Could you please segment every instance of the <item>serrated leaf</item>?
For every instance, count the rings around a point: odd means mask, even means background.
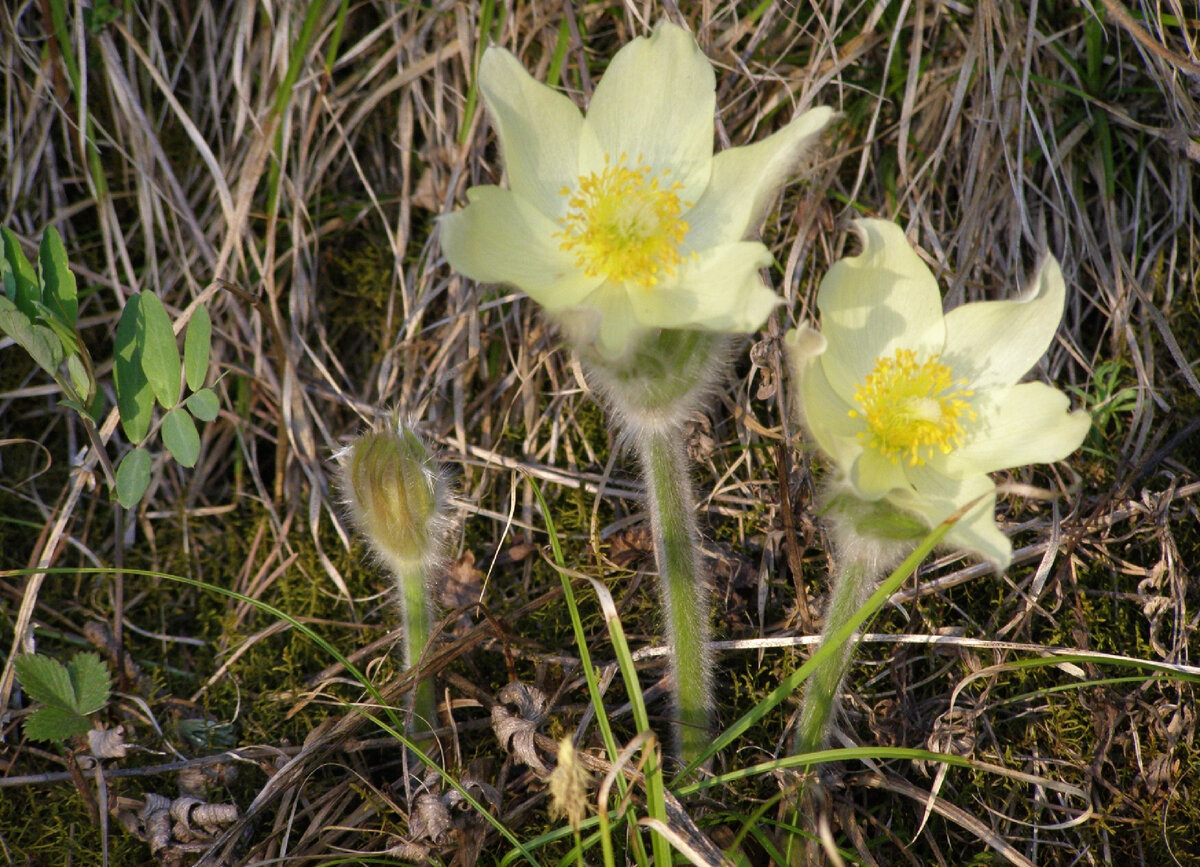
[[[204,385],[208,369],[211,347],[211,320],[205,305],[201,304],[193,313],[186,330],[184,349],[184,367],[187,386],[194,392],[198,392]]]
[[[31,740],[62,741],[74,736],[84,734],[91,729],[91,722],[86,716],[61,708],[47,706],[36,709],[25,721],[24,728],[26,737]]]
[[[67,367],[72,386],[78,396],[85,406],[91,399],[93,384],[91,377],[80,355],[72,354],[67,357]],[[86,414],[86,410],[81,407],[80,411]]]
[[[28,353],[39,366],[52,376],[57,376],[59,367],[63,359],[63,346],[57,335],[48,328],[34,323],[15,303],[6,297],[0,296],[0,331],[9,336]]]
[[[142,294],[134,294],[127,301],[117,328],[114,344],[114,381],[119,412],[123,430],[131,443],[140,443],[145,437],[150,425],[154,402],[154,395],[142,366],[142,335],[145,329],[142,319],[141,306]]]
[[[110,680],[107,668],[98,655],[91,652],[77,653],[67,666],[75,696],[74,708],[78,713],[85,714],[94,713],[107,705],[110,695]]]
[[[26,257],[15,234],[6,227],[0,230],[4,258],[12,269],[13,290],[15,294],[9,294],[6,282],[5,293],[30,320],[36,316],[31,302],[41,301],[41,293],[33,266]]]
[[[190,395],[185,401],[185,406],[195,418],[205,422],[209,422],[216,418],[219,412],[219,400],[213,389],[203,388]]]
[[[199,436],[191,415],[181,406],[167,413],[163,420],[161,434],[164,443],[177,462],[186,467],[193,467],[198,459],[200,448]]]
[[[48,226],[44,232],[38,255],[41,281],[43,288],[41,300],[63,324],[74,330],[78,319],[77,287],[75,277],[70,269],[66,251],[59,233],[53,226]]]
[[[142,293],[140,324],[144,327],[141,335],[142,345],[142,366],[154,395],[165,409],[173,409],[178,402],[180,386],[181,361],[170,319],[160,299],[153,292]]]
[[[151,455],[146,449],[139,447],[127,453],[119,463],[116,474],[116,492],[118,501],[123,508],[132,509],[139,503],[149,484],[152,461]]]
[[[75,711],[75,693],[67,668],[56,660],[39,654],[26,654],[18,657],[15,664],[17,677],[26,694],[32,699],[52,707],[56,707],[71,711]]]

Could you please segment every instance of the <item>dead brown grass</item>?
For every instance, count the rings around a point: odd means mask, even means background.
[[[534,552],[546,541],[532,486],[543,489],[578,568],[611,580],[630,636],[652,644],[655,613],[637,588],[652,560],[637,533],[641,497],[626,460],[615,452],[580,373],[520,294],[463,281],[441,259],[434,224],[472,185],[501,179],[489,125],[469,100],[473,64],[489,35],[544,77],[565,33],[564,88],[584,101],[615,48],[675,8],[648,4],[513,4],[485,35],[477,3],[359,4],[267,4],[154,2],[135,4],[97,33],[66,17],[86,92],[74,91],[42,2],[0,9],[0,73],[5,81],[0,219],[33,247],[48,223],[60,228],[81,283],[83,337],[102,360],[128,294],[155,291],[182,324],[201,299],[212,308],[223,414],[205,429],[200,465],[188,472],[161,460],[144,506],[124,521],[113,512],[78,424],[16,347],[0,349],[0,639],[5,653],[24,645],[23,612],[50,653],[84,641],[89,622],[109,622],[150,677],[125,676],[108,720],[131,725],[131,739],[192,768],[209,765],[168,720],[241,717],[239,782],[208,781],[206,798],[237,801],[246,819],[208,851],[211,864],[441,850],[417,832],[417,793],[406,791],[391,742],[340,701],[357,698],[340,668],[253,607],[138,578],[39,579],[10,570],[138,564],[209,581],[300,615],[371,672],[391,700],[412,683],[385,656],[389,611],[342,518],[329,457],[378,413],[396,406],[436,439],[458,478],[460,525],[446,603],[452,635],[430,661],[445,690],[444,762],[523,841],[546,830],[544,786],[487,733],[487,713],[507,679],[535,680],[552,698],[553,735],[588,725],[556,580]],[[732,721],[772,687],[797,658],[769,641],[811,632],[824,587],[822,541],[809,508],[810,462],[792,452],[777,340],[789,323],[812,315],[815,283],[846,247],[846,220],[861,211],[900,220],[947,288],[947,304],[1012,295],[1043,249],[1061,259],[1070,290],[1065,326],[1038,374],[1080,389],[1098,411],[1121,407],[1078,457],[1047,473],[1010,479],[1070,491],[1053,503],[1011,498],[1003,506],[1020,554],[1005,578],[951,559],[930,565],[884,625],[923,644],[871,643],[852,685],[845,731],[858,742],[953,749],[1030,777],[951,772],[936,782],[905,762],[850,768],[832,786],[831,825],[840,845],[864,863],[1040,863],[1198,863],[1194,688],[1177,680],[1104,681],[1136,672],[1089,662],[1034,673],[1016,664],[1051,646],[1186,665],[1196,647],[1197,463],[1200,249],[1200,38],[1196,11],[1178,0],[1025,5],[982,0],[975,3],[692,5],[681,15],[718,66],[719,139],[733,145],[764,136],[797,106],[831,104],[844,114],[821,155],[770,215],[764,235],[781,266],[771,275],[789,305],[755,342],[694,439],[724,637],[750,642],[726,651],[722,717]],[[71,759],[22,742],[18,712],[1,718],[5,776],[38,775],[1,799],[0,844],[13,864],[42,857],[17,819],[27,810],[60,853],[93,836],[86,814],[49,819],[34,806]],[[762,777],[682,806],[721,846],[778,786]],[[459,858],[497,859],[509,846],[468,810],[449,833]],[[778,714],[721,761],[731,769],[777,754],[787,718]],[[174,790],[172,776],[131,763],[113,795]],[[114,825],[106,844],[114,862],[145,863],[146,846]],[[103,430],[112,458],[123,450],[111,413]],[[752,833],[741,851],[754,864],[769,856]],[[950,695],[963,684],[966,714],[950,711]],[[301,751],[293,733],[322,719]],[[548,760],[555,742],[539,732],[535,745]],[[169,669],[195,663],[191,686]],[[938,811],[917,833],[931,791]],[[1094,385],[1104,371],[1116,371],[1110,392]],[[597,621],[595,654],[610,658]],[[647,654],[646,686],[662,671]],[[8,681],[0,705],[19,709]],[[71,804],[96,798],[84,783]]]

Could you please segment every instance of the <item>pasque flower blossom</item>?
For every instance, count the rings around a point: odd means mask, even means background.
[[[1065,286],[1058,263],[1047,255],[1025,294],[1016,300],[967,303],[943,315],[940,292],[933,276],[894,223],[870,219],[854,223],[865,247],[860,255],[841,260],[830,268],[819,289],[820,332],[804,325],[785,338],[798,387],[801,417],[819,447],[832,459],[842,480],[859,501],[886,503],[933,526],[975,499],[982,498],[947,534],[946,544],[975,553],[1003,568],[1011,561],[1011,542],[994,524],[995,486],[988,473],[1012,467],[1057,461],[1078,449],[1091,423],[1086,411],[1071,412],[1066,394],[1041,382],[1019,382],[1046,351],[1063,317]]]
[[[803,148],[816,138],[833,113],[822,107],[797,116],[785,128],[757,144],[713,153],[716,77],[690,33],[664,21],[649,38],[637,37],[616,54],[593,94],[585,116],[568,97],[534,80],[507,50],[490,46],[480,61],[478,84],[502,151],[509,189],[488,185],[467,190],[468,206],[440,220],[441,246],[452,266],[475,280],[513,284],[543,306],[577,348],[595,349],[600,358],[621,359],[648,329],[674,329],[745,333],[757,329],[779,300],[758,274],[772,259],[763,243],[746,240]]]

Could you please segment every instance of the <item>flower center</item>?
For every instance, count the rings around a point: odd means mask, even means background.
[[[561,249],[575,254],[575,264],[591,277],[602,275],[615,282],[634,282],[646,290],[658,283],[661,276],[671,276],[681,259],[679,247],[690,226],[680,216],[684,208],[692,205],[679,199],[680,182],[666,183],[667,169],[653,177],[650,167],[643,164],[640,157],[632,168],[623,154],[614,165],[606,158],[603,171],[580,176],[574,191],[565,186],[560,193],[569,196],[566,215],[559,220],[564,230],[555,234]]]
[[[850,410],[849,416],[865,420],[866,430],[858,434],[859,439],[897,464],[902,456],[910,466],[924,465],[935,448],[946,454],[962,443],[965,435],[963,421],[974,422],[978,417],[967,400],[975,392],[957,387],[966,384],[966,380],[954,380],[950,367],[939,362],[937,354],[919,364],[913,351],[898,348],[893,357],[877,357],[873,370],[855,390],[854,398],[859,408]]]

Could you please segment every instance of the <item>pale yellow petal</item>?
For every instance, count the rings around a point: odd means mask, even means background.
[[[757,242],[737,242],[703,250],[684,261],[674,275],[656,286],[645,288],[630,284],[626,290],[634,317],[643,325],[664,328],[681,328],[741,333],[750,333],[760,328],[772,310],[781,303],[781,298],[763,284],[759,271],[771,263],[772,258],[764,245]]]
[[[833,390],[823,370],[821,358],[828,345],[821,333],[806,326],[788,332],[784,342],[790,372],[794,385],[794,409],[798,420],[805,426],[816,443],[835,463],[843,472],[848,472],[862,449],[855,437],[858,424],[849,416],[850,407]]]
[[[862,448],[849,473],[849,481],[862,498],[871,501],[878,500],[897,490],[909,487],[910,483],[906,475],[904,465],[898,461],[894,462],[873,448]]]
[[[666,21],[658,26],[650,38],[638,37],[623,47],[614,57],[597,86],[587,111],[587,124],[592,128],[604,153],[615,161],[623,155],[632,163],[640,158],[655,174],[670,169],[668,180],[681,184],[680,195],[685,201],[696,202],[707,185],[711,169],[715,107],[715,78],[711,65],[688,32]]]
[[[976,389],[1013,385],[1032,368],[1048,348],[1061,321],[1065,294],[1065,284],[1057,260],[1047,256],[1027,292],[1017,300],[967,303],[946,314],[946,341],[943,359],[960,375],[967,377]]]
[[[947,472],[956,475],[987,473],[1009,468],[1062,460],[1078,449],[1091,426],[1090,416],[1083,410],[1070,412],[1070,399],[1059,390],[1040,382],[1028,382],[997,391],[975,402],[981,418],[968,426],[968,440],[946,457]]]
[[[888,499],[896,506],[923,518],[931,529],[972,501],[977,501],[945,536],[945,545],[972,553],[1003,570],[1011,563],[1012,543],[995,525],[995,485],[987,475],[980,475],[959,479],[948,478],[925,466],[908,469],[908,475],[914,486],[910,489],[894,491]]]
[[[565,197],[561,193],[562,188],[575,182],[579,174],[579,145],[583,115],[570,99],[532,78],[517,59],[505,49],[493,46],[486,50],[480,62],[479,86],[491,120],[496,128],[511,189],[533,204],[548,216],[557,217],[565,210]]]
[[[801,154],[818,139],[822,130],[834,114],[830,108],[818,107],[795,117],[787,126],[760,142],[722,151],[714,157],[710,181],[703,195],[686,217],[691,227],[686,243],[697,249],[749,237],[756,231],[768,205],[788,178]]]
[[[530,203],[509,191],[493,186],[480,186],[468,190],[468,206],[439,219],[439,232],[442,249],[448,261],[459,272],[477,281],[505,283],[516,286],[549,310],[577,305],[602,281],[588,277],[574,265],[572,257],[560,249],[553,236],[558,226]]]
[[[853,224],[864,245],[861,254],[840,260],[831,267],[820,285],[818,297],[822,331],[831,345],[823,361],[834,389],[847,400],[851,400],[855,389],[871,371],[877,358],[892,355],[897,348],[909,349],[926,356],[942,350],[944,330],[940,293],[933,275],[912,248],[899,226],[886,221],[866,218]]]

